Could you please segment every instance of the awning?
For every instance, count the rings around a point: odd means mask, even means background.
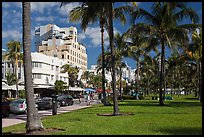
[[[16,85],[13,85],[8,87],[10,88],[8,89],[12,90],[16,90]],[[23,86],[18,85],[18,90],[25,90],[25,87]]]
[[[36,85],[32,87],[35,88],[41,88],[50,89],[54,89],[54,86],[48,85]]]
[[[7,90],[11,87],[10,86],[6,84],[6,83],[2,81],[2,90]]]

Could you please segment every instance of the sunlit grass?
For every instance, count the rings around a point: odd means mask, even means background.
[[[187,135],[202,134],[202,107],[198,100],[197,100],[191,95],[186,96],[182,95],[184,96],[177,97],[173,100],[165,101],[165,106],[159,106],[159,100],[126,100],[123,102],[119,102],[119,111],[122,113],[132,113],[135,115],[121,116],[98,116],[97,114],[113,113],[113,106],[94,105],[94,107],[78,110],[54,116],[50,116],[42,119],[43,124],[45,128],[60,128],[66,131],[55,132],[50,134],[61,135],[107,135],[105,134],[114,135],[128,135],[126,134],[135,135]],[[25,123],[24,123],[4,128],[2,128],[2,132],[19,131],[25,131]]]

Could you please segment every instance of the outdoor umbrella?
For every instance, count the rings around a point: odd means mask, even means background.
[[[85,92],[95,92],[95,90],[91,88],[85,88]]]

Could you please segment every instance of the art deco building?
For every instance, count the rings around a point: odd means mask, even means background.
[[[84,46],[77,41],[77,31],[76,27],[70,26],[72,27],[64,28],[60,28],[56,25],[52,24],[46,24],[48,25],[37,27],[35,29],[35,41],[36,51],[37,51],[46,55],[51,56],[57,57],[61,59],[65,59],[67,62],[67,63],[71,65],[80,67],[83,71],[86,71],[87,69],[87,57],[86,50],[85,46]]]

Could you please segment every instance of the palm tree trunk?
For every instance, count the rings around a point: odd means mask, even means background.
[[[122,67],[120,65],[120,85],[119,86],[120,98],[121,102],[123,100],[122,97]]]
[[[111,56],[112,72],[112,82],[113,98],[113,104],[114,110],[113,115],[119,115],[119,110],[117,98],[116,86],[116,82],[115,67],[115,51],[114,44],[113,29],[113,3],[111,2],[109,2],[108,7],[109,5],[108,11],[109,9],[109,14],[108,18],[109,22],[109,39],[111,51]]]
[[[18,61],[16,61],[15,67],[16,81],[16,98],[18,99],[19,98],[18,89]]]
[[[105,86],[105,63],[104,48],[104,27],[103,29],[104,25],[104,19],[102,16],[100,20],[101,33],[101,37],[102,51],[102,87],[103,99],[102,103],[103,101],[104,106],[108,105],[106,97],[106,93],[105,89],[106,91]]]
[[[199,94],[200,92],[199,98],[200,96],[199,100],[202,104],[202,63],[201,62],[203,61],[199,62],[199,69],[200,67],[199,74],[199,78],[200,76],[199,81]]]
[[[164,68],[164,42],[162,42],[162,47],[161,62],[161,66],[158,67],[161,67],[160,75],[159,90],[159,105],[162,106],[164,105],[163,98],[162,93],[163,95],[162,87],[163,89],[163,74],[164,70],[163,72]]]
[[[198,97],[200,102],[202,102],[201,97],[201,91],[202,93],[201,86],[201,64],[198,60],[197,62],[198,66],[197,72],[198,70]]]
[[[69,89],[69,73],[67,71],[68,75],[67,85],[68,91]]]
[[[139,74],[140,68],[139,67],[140,61],[139,63],[139,58],[137,58],[137,82],[136,93],[136,97],[135,95],[136,99],[137,101],[138,99],[138,95],[137,97],[139,90]]]
[[[29,133],[38,130],[43,130],[43,128],[42,123],[38,114],[38,112],[35,105],[34,94],[32,79],[32,73],[31,54],[30,49],[31,45],[31,41],[30,18],[30,2],[22,2],[23,12],[22,17],[23,21],[23,49],[24,55],[24,68],[25,86],[26,95],[27,109],[27,115],[26,128],[26,132]]]

